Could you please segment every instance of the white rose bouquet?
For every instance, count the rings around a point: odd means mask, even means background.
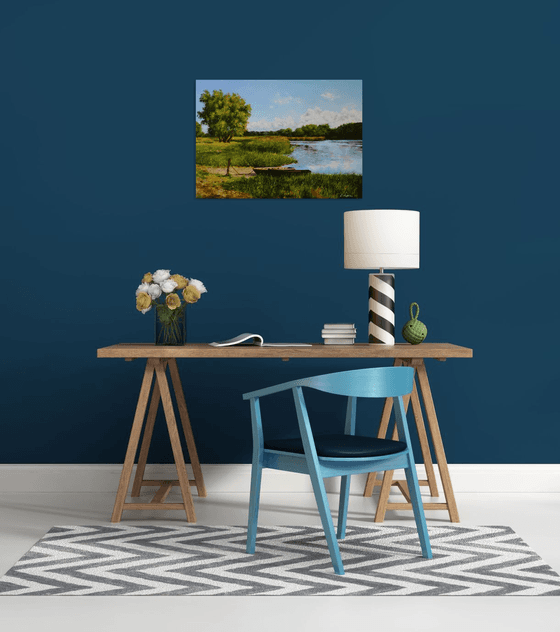
[[[170,270],[160,269],[153,273],[146,273],[136,291],[136,309],[144,314],[156,307],[156,344],[162,344],[173,345],[184,344],[185,308],[188,303],[196,303],[207,290],[202,282],[196,279],[190,279],[178,274],[171,275]],[[182,290],[181,295],[177,292]]]

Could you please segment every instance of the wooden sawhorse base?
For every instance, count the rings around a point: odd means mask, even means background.
[[[196,522],[196,518],[190,486],[196,486],[199,498],[207,495],[178,370],[175,358],[148,358],[118,489],[111,521],[120,522],[123,510],[185,510],[188,522]],[[161,400],[163,407],[178,476],[178,480],[144,480],[143,478],[157,412]],[[135,476],[131,493],[131,497],[138,497],[142,486],[158,486],[159,488],[150,503],[137,503],[125,502],[149,399],[154,372],[156,377],[152,394]],[[192,468],[195,480],[189,480],[180,441],[171,394],[166,374],[167,366],[170,373]],[[166,498],[174,485],[179,485],[182,495],[183,503],[164,503]]]
[[[424,510],[448,510],[451,522],[460,522],[436,413],[425,366],[423,359],[395,359],[394,366],[411,366],[416,370],[412,393],[402,398],[406,411],[411,401],[425,467],[427,479],[418,481],[420,486],[429,486],[431,497],[439,497],[430,449],[416,382],[416,376],[419,383],[433,446],[442,482],[446,502],[423,503]],[[412,510],[407,484],[405,480],[393,480],[393,471],[385,471],[382,480],[377,479],[377,472],[369,472],[363,495],[367,497],[372,496],[374,486],[381,486],[374,522],[383,522],[387,510]],[[392,398],[388,398],[385,403],[378,433],[378,438],[386,438],[387,431],[393,405]],[[391,486],[397,486],[407,502],[397,503],[388,502]],[[392,438],[397,439],[397,431],[395,426]]]

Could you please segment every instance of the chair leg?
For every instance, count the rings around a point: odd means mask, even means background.
[[[251,483],[250,500],[247,537],[246,552],[250,554],[254,554],[255,550],[259,508],[262,473],[262,464],[258,463],[253,463],[251,477]]]
[[[335,573],[339,575],[344,575],[344,570],[337,541],[332,518],[323,479],[314,468],[310,473],[313,489],[319,512],[322,524]]]
[[[351,477],[350,475],[341,477],[341,482],[338,517],[337,532],[337,539],[344,539],[346,530],[347,515]]]
[[[430,542],[418,481],[415,464],[411,454],[409,454],[409,467],[405,468],[405,473],[417,528],[423,557],[429,559],[433,558]]]

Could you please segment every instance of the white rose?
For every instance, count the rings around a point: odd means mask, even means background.
[[[153,282],[156,283],[160,284],[162,283],[170,277],[170,270],[158,269],[153,275]]]
[[[197,289],[200,293],[201,294],[207,292],[207,290],[202,282],[196,279],[189,279],[189,285],[191,285]]]
[[[136,297],[141,292],[149,293],[149,290],[150,284],[146,283],[141,283],[143,284],[139,285],[136,291]]]
[[[152,283],[154,284],[150,284],[147,290],[145,290],[148,294],[153,300],[157,299],[161,294],[162,290],[161,286],[156,283]]]
[[[152,308],[152,306],[147,307],[149,308],[143,309],[142,308],[141,313],[144,314],[151,310]]]
[[[168,279],[161,283],[161,288],[165,293],[169,293],[171,292],[177,287],[178,283],[172,279]]]

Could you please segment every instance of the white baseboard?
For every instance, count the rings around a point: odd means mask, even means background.
[[[116,493],[122,465],[116,464],[103,465],[89,464],[70,465],[64,464],[27,464],[23,465],[0,465],[0,493],[37,492],[105,492]],[[468,492],[480,493],[497,492],[515,493],[524,492],[560,492],[560,464],[449,464],[449,470],[455,493]],[[251,464],[202,464],[203,475],[208,493],[236,493],[249,491]],[[291,473],[266,469],[262,482],[262,491],[296,493],[312,491],[309,477]],[[147,465],[145,478],[167,480],[177,478],[174,465]],[[352,493],[362,493],[366,475],[352,476]],[[325,479],[327,491],[338,491],[338,479]],[[424,465],[418,465],[419,479],[425,478]],[[439,489],[442,489],[440,477],[435,466]],[[395,478],[404,478],[402,470],[395,473]],[[191,478],[193,472],[187,467]]]

